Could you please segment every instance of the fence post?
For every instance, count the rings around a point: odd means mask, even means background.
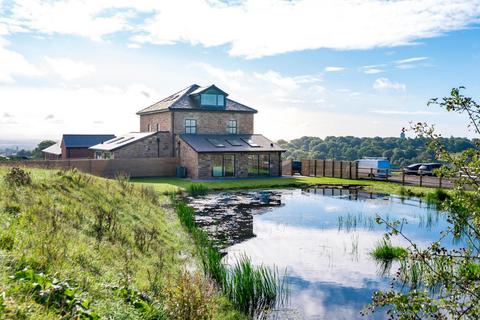
[[[422,187],[423,183],[423,173],[424,172],[420,171],[420,187]]]
[[[324,177],[326,176],[325,172],[326,168],[326,161],[325,159],[321,160],[323,161],[323,165],[322,176]]]
[[[332,160],[332,177],[335,177],[335,160]]]
[[[373,168],[370,168],[370,179],[373,180]]]
[[[352,163],[350,160],[349,165],[349,178],[351,181],[352,177]]]
[[[343,178],[343,161],[340,161],[340,178]]]
[[[405,173],[402,169],[402,184],[404,187],[405,183]]]
[[[317,160],[313,160],[314,162],[314,177],[318,176],[317,175]]]
[[[438,177],[439,181],[439,188],[442,188],[442,175],[441,175]]]

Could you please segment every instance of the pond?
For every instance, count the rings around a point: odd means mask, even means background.
[[[391,282],[391,274],[384,272],[369,253],[382,238],[386,230],[386,226],[376,224],[375,219],[377,214],[388,220],[404,220],[404,232],[419,244],[424,245],[438,239],[439,232],[447,226],[444,215],[417,199],[404,199],[383,194],[368,193],[361,190],[324,189],[289,189],[280,190],[209,194],[203,197],[189,199],[190,205],[195,208],[197,224],[206,230],[209,234],[226,252],[225,261],[230,263],[243,252],[251,258],[253,263],[259,265],[276,266],[281,271],[286,270],[290,291],[289,305],[281,312],[277,313],[277,319],[365,319],[359,314],[363,307],[371,301],[372,294],[375,290],[388,288]],[[366,319],[383,319],[385,315],[377,312]],[[408,245],[398,237],[391,242],[395,245]],[[395,272],[397,266],[393,265],[389,272]]]

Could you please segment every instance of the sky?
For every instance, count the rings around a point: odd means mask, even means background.
[[[369,0],[255,0],[236,1],[174,0],[151,1],[143,0],[68,0],[48,1],[26,0],[10,1],[0,0],[0,139],[59,139],[63,133],[125,133],[139,130],[139,120],[136,112],[194,83],[201,85],[215,84],[228,93],[230,98],[259,110],[255,117],[255,131],[273,139],[292,139],[304,136],[397,136],[413,122],[425,121],[436,125],[437,131],[445,136],[474,136],[466,128],[466,118],[426,104],[430,98],[447,96],[453,87],[466,86],[465,94],[480,101],[480,0]]]

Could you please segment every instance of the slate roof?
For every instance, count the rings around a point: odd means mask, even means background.
[[[227,134],[222,135],[216,134],[181,134],[180,138],[197,152],[201,153],[204,152],[219,152],[223,153],[232,152],[271,152],[269,151],[281,152],[286,151],[278,145],[260,134],[249,134],[245,135],[239,134],[235,135]],[[224,147],[215,146],[216,142]],[[259,145],[254,147],[250,144],[254,144]]]
[[[99,144],[93,146],[88,149],[107,151],[112,151],[135,142],[156,134],[156,132],[132,132],[130,133],[124,134]]]
[[[92,146],[114,138],[116,136],[112,134],[64,134],[62,139],[65,147],[70,148],[88,148]]]
[[[56,143],[42,150],[42,152],[50,154],[59,155],[63,154],[62,153],[61,147],[61,143],[59,142]]]
[[[137,112],[138,115],[161,112],[172,110],[184,110],[207,111],[217,111],[221,112],[223,111],[232,112],[230,111],[241,112],[256,113],[256,110],[226,97],[226,104],[225,108],[215,107],[201,107],[195,104],[190,95],[199,93],[211,87],[201,87],[195,84],[194,84],[186,88],[173,94],[166,98],[152,105]],[[223,92],[220,88],[219,90]]]

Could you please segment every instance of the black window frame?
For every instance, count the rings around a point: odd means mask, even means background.
[[[216,178],[221,177],[235,177],[236,171],[236,165],[237,159],[235,154],[233,153],[227,153],[223,154],[215,154],[214,157],[221,157],[221,166],[222,170],[221,171],[221,175],[214,175],[214,169],[213,162],[212,160],[211,171],[211,176]],[[225,167],[226,159],[225,161],[226,156],[232,156],[233,158],[233,171],[231,175],[227,175],[225,174],[226,172]]]
[[[210,93],[206,92],[207,93],[201,93],[200,96],[199,101],[201,106],[216,107],[224,107],[225,105],[226,99],[225,95],[221,94],[214,93]],[[211,95],[216,97],[215,100],[215,104],[207,104],[202,102],[202,96],[204,95]],[[223,103],[221,104],[219,104],[219,96],[222,96],[223,98]]]
[[[270,176],[271,174],[271,155],[269,154],[247,154],[247,166],[248,164],[247,171],[247,175],[251,177]],[[263,155],[268,156],[268,170],[266,174],[260,174],[261,169],[260,162],[260,156],[265,156]],[[249,157],[254,157],[254,161],[256,164],[256,173],[252,174],[250,172],[250,161]]]

